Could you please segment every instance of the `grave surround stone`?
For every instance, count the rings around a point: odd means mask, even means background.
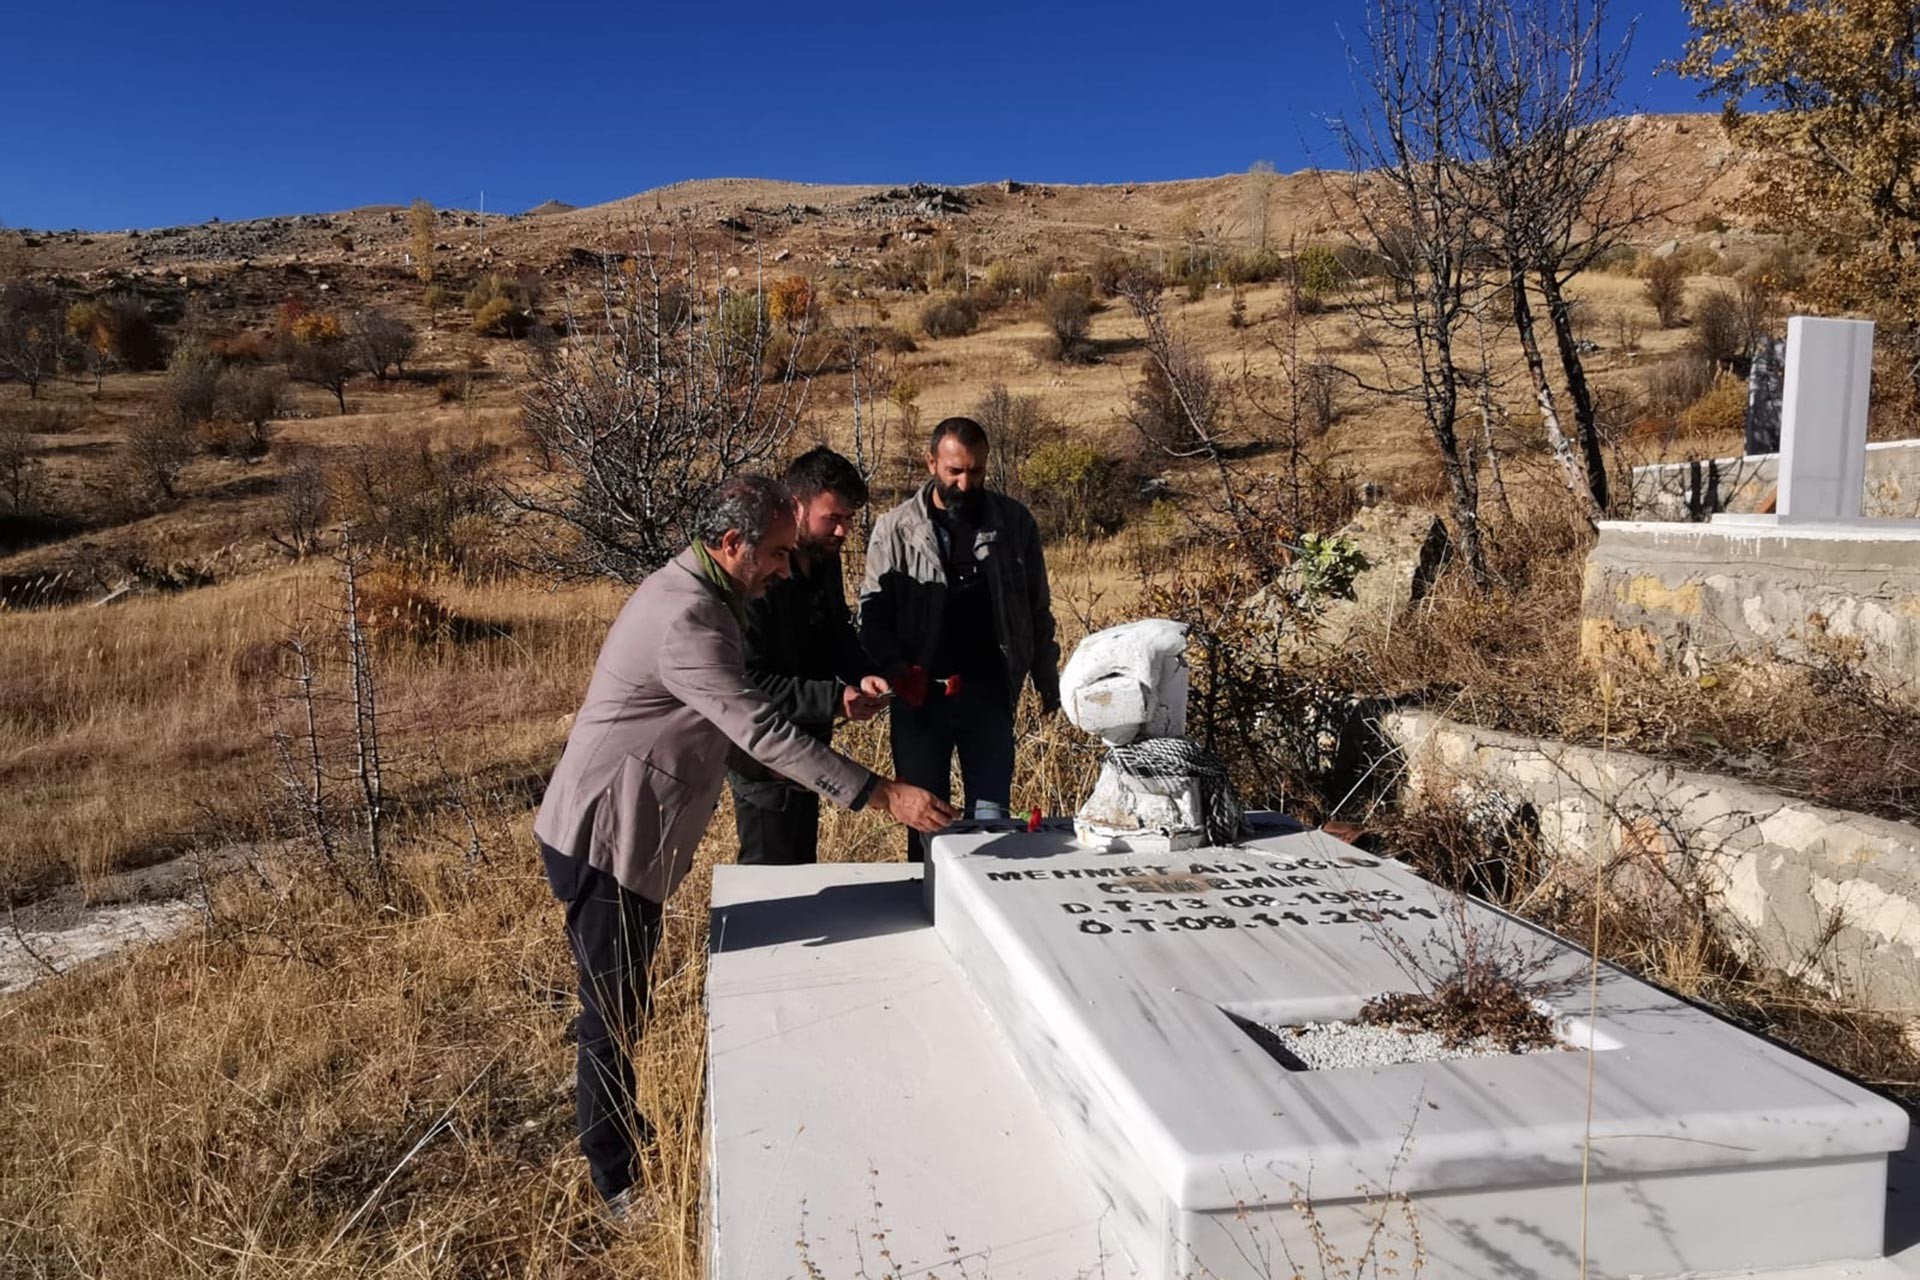
[[[1896,1105],[1604,965],[1588,1017],[1588,960],[1578,950],[1483,905],[1459,903],[1402,867],[1265,814],[1244,846],[1146,855],[1077,849],[1065,823],[1034,833],[962,828],[932,841],[925,889],[936,927],[1079,1168],[1109,1208],[1115,1232],[1143,1276],[1251,1280],[1312,1263],[1323,1246],[1354,1256],[1366,1239],[1397,1253],[1399,1273],[1436,1277],[1569,1275],[1585,1240],[1593,1276],[1676,1275],[1879,1255],[1888,1153],[1906,1144],[1908,1121]],[[1348,1070],[1289,1072],[1241,1026],[1349,1019],[1371,995],[1417,987],[1408,969],[1438,964],[1463,928],[1508,941],[1531,958],[1573,1051]]]

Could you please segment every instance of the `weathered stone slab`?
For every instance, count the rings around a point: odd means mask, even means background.
[[[1430,1278],[1570,1274],[1585,1238],[1593,1276],[1674,1275],[1879,1254],[1887,1152],[1905,1145],[1907,1119],[1894,1105],[1603,965],[1597,973],[1597,1018],[1587,1018],[1584,955],[1483,905],[1458,904],[1403,868],[1269,818],[1247,846],[1143,858],[1077,849],[1058,826],[1037,834],[967,831],[933,840],[928,874],[937,930],[970,979],[1078,1166],[1109,1204],[1114,1229],[1144,1276],[1250,1280],[1312,1267],[1323,1243],[1352,1257],[1369,1232]],[[1595,1049],[1345,1071],[1292,1072],[1266,1053],[1241,1025],[1349,1018],[1371,995],[1409,989],[1411,957],[1433,957],[1465,930],[1504,937],[1536,959],[1570,1041]]]
[[[1805,657],[1836,641],[1858,644],[1860,667],[1899,697],[1920,698],[1920,521],[1801,522],[1788,526],[1723,516],[1706,525],[1653,522],[1603,522],[1584,566],[1581,649],[1590,660],[1624,659],[1649,667],[1670,665],[1690,674],[1727,659],[1788,654]]]
[[[1452,721],[1428,711],[1400,710],[1381,718],[1381,736],[1404,754],[1403,786],[1410,797],[1443,795],[1511,813],[1529,812],[1547,856],[1585,867],[1602,858],[1628,876],[1641,875],[1662,883],[1698,884],[1710,893],[1729,937],[1760,962],[1877,1012],[1902,1019],[1920,1019],[1920,827],[1807,802],[1731,778],[1687,770],[1640,754],[1524,737]]]

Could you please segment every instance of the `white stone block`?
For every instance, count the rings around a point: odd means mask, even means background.
[[[1781,457],[1777,509],[1782,521],[1858,519],[1862,514],[1866,468],[1867,422],[1874,327],[1871,321],[1796,316],[1789,319],[1781,430]]]

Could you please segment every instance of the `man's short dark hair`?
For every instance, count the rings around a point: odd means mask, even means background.
[[[833,492],[855,508],[865,506],[869,499],[868,485],[852,462],[825,445],[811,449],[795,458],[787,467],[783,479],[796,502],[807,502],[822,493]]]
[[[937,453],[941,441],[951,436],[958,440],[963,447],[973,452],[983,452],[989,449],[989,438],[984,428],[976,421],[967,417],[956,416],[943,419],[933,427],[929,438],[928,451],[930,455]]]
[[[746,473],[728,477],[715,486],[705,502],[696,532],[701,541],[710,548],[719,546],[728,530],[738,530],[748,546],[757,546],[782,514],[792,515],[793,498],[786,486],[768,476]]]

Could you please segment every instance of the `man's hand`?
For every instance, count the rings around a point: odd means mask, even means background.
[[[841,694],[841,712],[848,721],[862,721],[875,715],[887,705],[891,689],[887,681],[878,676],[870,676],[863,679],[857,686],[851,685],[844,687]]]
[[[898,822],[924,834],[932,834],[944,828],[957,817],[957,810],[925,789],[895,780],[879,778],[869,795],[868,806],[882,809]]]

